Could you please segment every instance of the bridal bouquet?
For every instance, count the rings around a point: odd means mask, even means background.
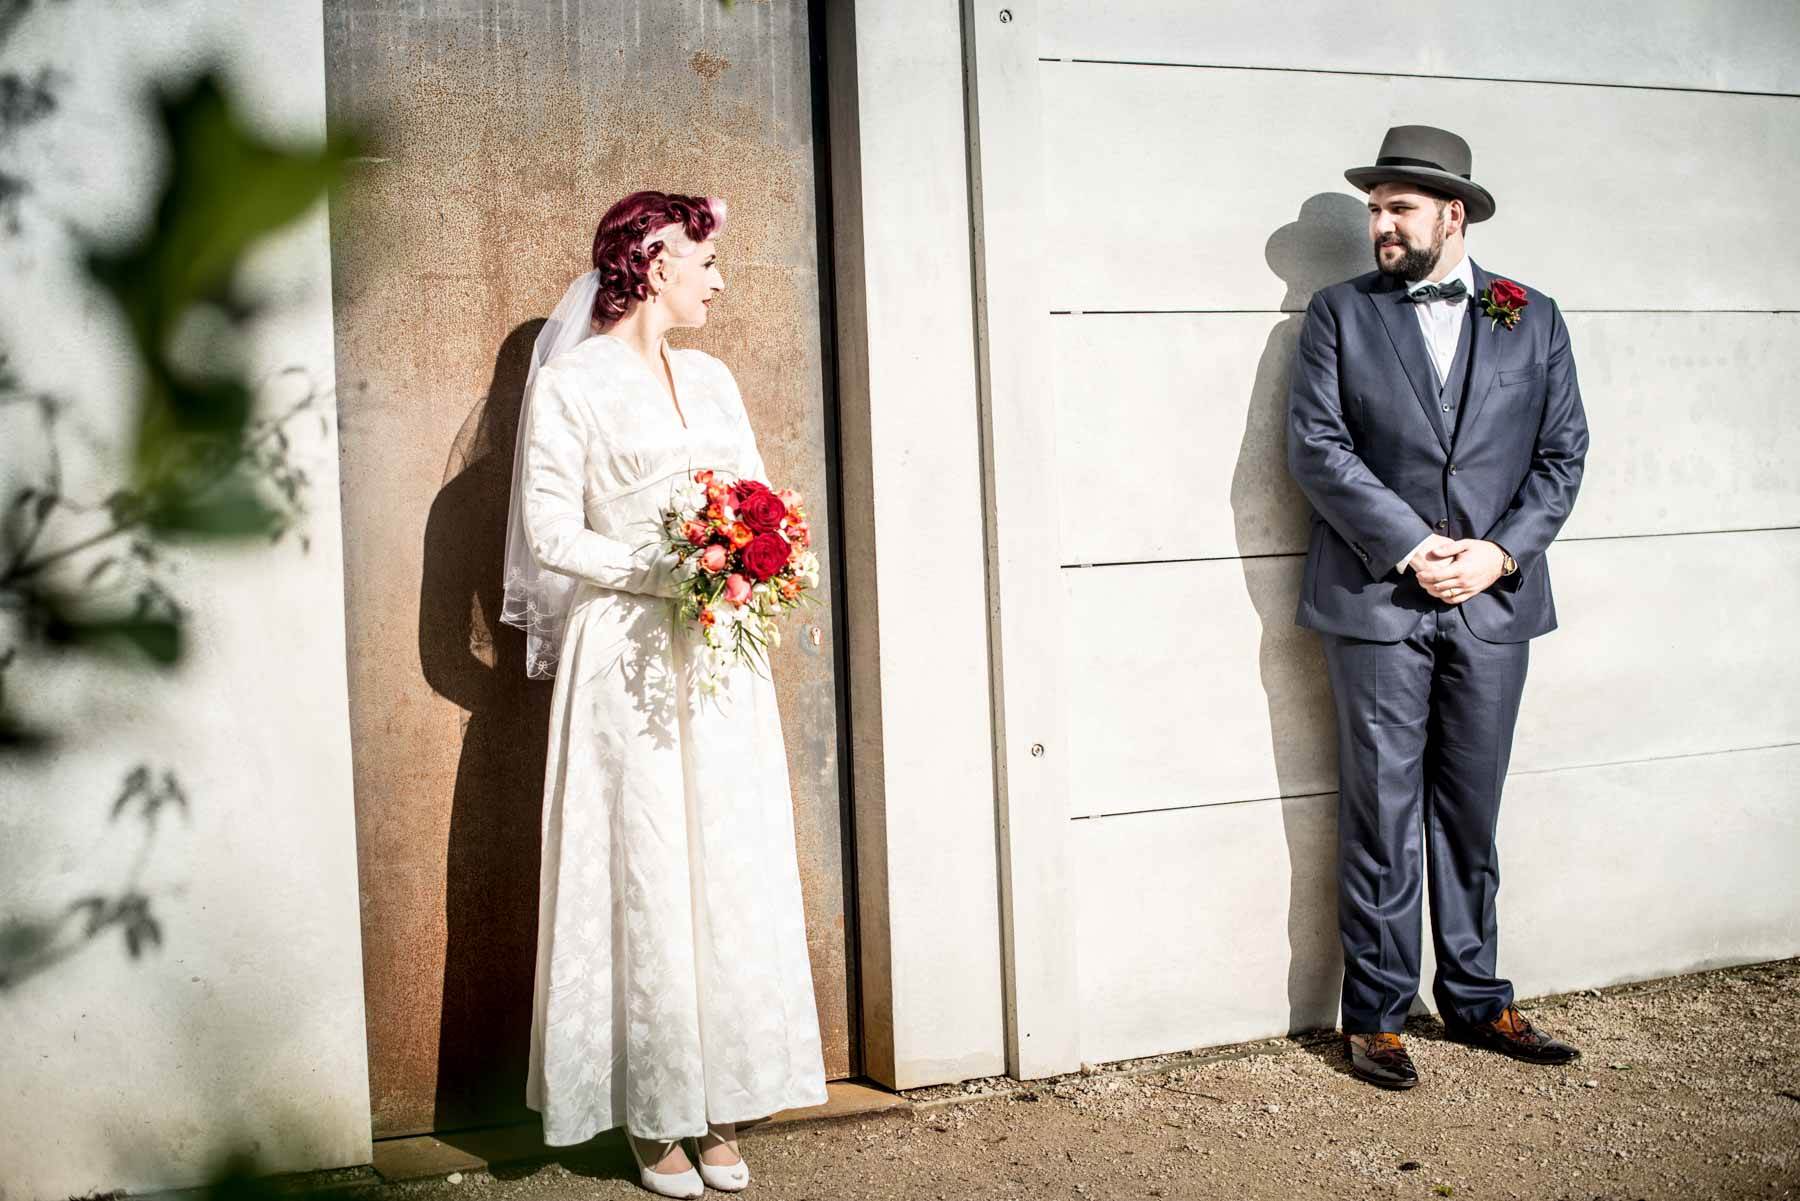
[[[704,647],[698,682],[703,694],[717,694],[731,668],[738,662],[766,672],[768,649],[781,641],[777,618],[786,611],[811,602],[820,578],[820,560],[810,549],[810,527],[799,493],[786,489],[776,491],[761,481],[742,479],[727,483],[710,470],[700,470],[677,486],[661,521],[667,549],[676,559],[678,621],[697,625]]]

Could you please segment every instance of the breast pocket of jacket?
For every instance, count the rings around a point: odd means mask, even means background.
[[[1520,386],[1542,381],[1546,374],[1546,363],[1537,363],[1527,367],[1511,370],[1502,370],[1497,373],[1496,384],[1499,388],[1506,388]]]
[[[1495,380],[1495,386],[1490,394],[1490,404],[1497,405],[1501,411],[1509,411],[1527,421],[1547,403],[1546,364],[1538,363],[1524,368],[1498,371]]]

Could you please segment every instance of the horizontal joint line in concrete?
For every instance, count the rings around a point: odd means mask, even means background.
[[[1085,309],[1049,310],[1048,315],[1056,316],[1179,315],[1242,315],[1247,316],[1302,315],[1305,309],[1219,308],[1169,308],[1127,310]],[[1792,315],[1800,313],[1800,309],[1770,308],[1580,308],[1559,306],[1559,311],[1565,314],[1596,315]]]
[[[1314,792],[1262,797],[1231,799],[1190,804],[1073,815],[1070,820],[1078,821],[1120,817],[1126,817],[1204,809],[1209,809],[1292,800],[1320,799],[1335,796],[1336,790],[1322,792]]]
[[[1789,99],[1800,99],[1800,93],[1743,89],[1715,88],[1690,85],[1628,83],[1522,77],[1492,77],[1324,67],[1304,67],[1211,63],[1165,62],[1145,60],[1106,59],[1074,57],[1066,59],[1041,58],[1040,62],[1065,62],[1084,65],[1119,65],[1194,70],[1227,70],[1381,78],[1405,78],[1444,81],[1509,83],[1584,88],[1597,88]]]
[[[1304,557],[1304,552],[1273,552],[1261,554],[1187,557],[1187,558],[1064,563],[1060,565],[1063,569],[1077,569],[1134,566],[1177,565],[1189,563],[1244,561],[1264,559],[1295,559]]]
[[[1799,526],[1754,527],[1585,536],[1557,539],[1553,546],[1585,543],[1689,537],[1728,536],[1764,533],[1794,532]],[[1302,559],[1305,552],[1272,552],[1248,555],[1199,556],[1182,558],[1064,563],[1059,566],[1066,570],[1114,567],[1176,565],[1195,563],[1247,561],[1269,559]]]
[[[1636,759],[1565,765],[1510,771],[1508,777],[1583,771],[1744,754],[1800,747],[1800,742],[1778,743],[1690,752]],[[1296,800],[1323,799],[1337,795],[1334,791],[1312,792],[1263,797],[1234,799],[1128,810],[1072,815],[1070,821],[1079,821],[1136,816]]]
[[[1523,769],[1508,774],[1517,776],[1548,774],[1566,771],[1598,770],[1607,768],[1666,762],[1786,749],[1800,747],[1800,741],[1779,743],[1651,756],[1639,759],[1622,760],[1539,768]]]

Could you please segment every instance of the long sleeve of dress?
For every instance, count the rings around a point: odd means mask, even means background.
[[[522,487],[525,529],[533,553],[545,568],[614,590],[666,597],[674,595],[671,561],[656,543],[636,548],[588,528],[584,500],[588,448],[599,435],[562,386],[560,374],[548,369],[540,373],[529,408]]]

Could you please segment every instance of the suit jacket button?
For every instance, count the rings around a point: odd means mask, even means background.
[[[1448,470],[1450,475],[1454,475],[1457,474],[1457,467],[1454,465],[1450,465]]]
[[[1440,530],[1445,530],[1448,524],[1447,519],[1441,519],[1436,522],[1436,528]]]

